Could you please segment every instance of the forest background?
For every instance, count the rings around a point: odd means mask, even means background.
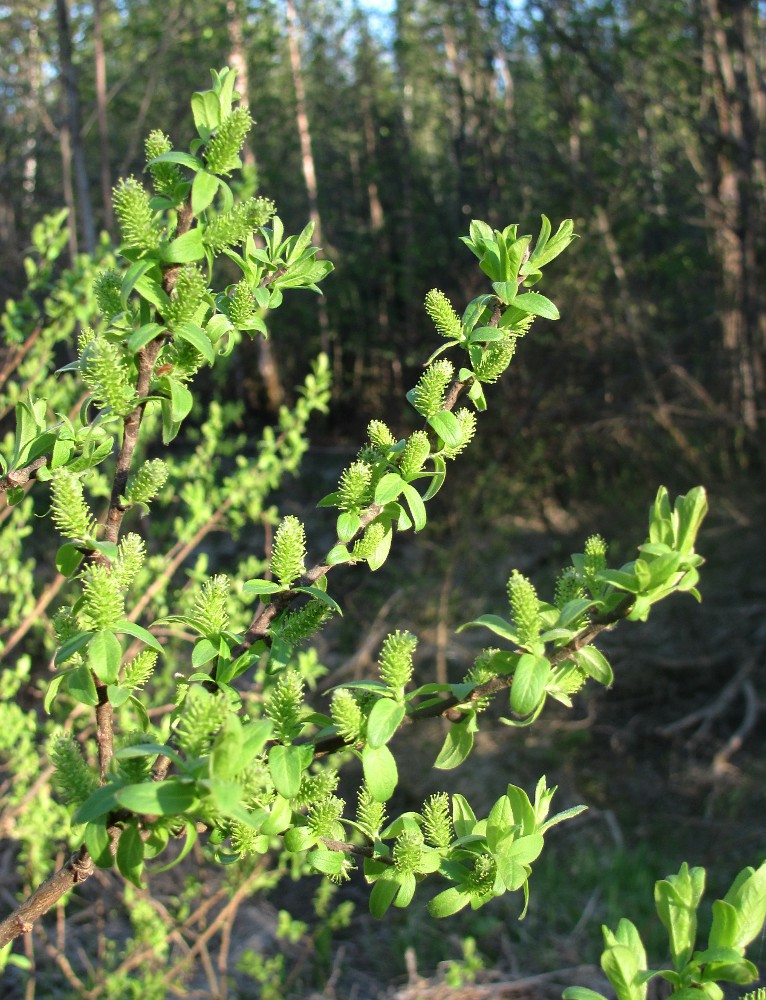
[[[385,581],[355,583],[345,624],[326,638],[328,661],[360,664],[377,638],[404,615],[429,639],[438,677],[465,652],[449,633],[471,615],[471,601],[502,590],[510,565],[544,572],[551,557],[596,527],[615,541],[632,537],[660,481],[674,493],[705,482],[713,512],[702,540],[704,606],[669,609],[633,649],[618,635],[611,642],[625,664],[614,691],[594,695],[576,718],[553,714],[543,737],[506,736],[484,746],[483,767],[496,770],[512,751],[517,772],[539,768],[591,807],[584,848],[565,836],[551,872],[567,857],[568,889],[552,884],[519,930],[504,913],[455,924],[468,976],[467,935],[479,941],[476,964],[530,973],[579,962],[618,895],[648,907],[652,881],[688,861],[719,866],[721,884],[764,853],[763,655],[766,648],[763,515],[766,316],[766,25],[762,3],[735,0],[510,0],[398,0],[389,7],[319,0],[48,3],[17,0],[0,6],[0,300],[19,297],[26,282],[22,261],[35,222],[63,206],[69,210],[69,263],[115,235],[110,193],[118,177],[141,173],[144,136],[159,125],[180,143],[189,130],[188,94],[207,84],[208,67],[232,65],[257,123],[246,154],[246,186],[276,200],[289,232],[315,221],[314,240],[337,265],[323,296],[286,304],[273,339],[242,343],[223,383],[208,388],[242,404],[242,426],[254,436],[292,394],[319,350],[329,353],[334,376],[331,415],[313,424],[309,468],[344,465],[371,416],[394,418],[428,348],[422,298],[436,284],[455,302],[465,302],[480,290],[457,240],[473,217],[535,233],[539,215],[573,219],[581,239],[557,272],[556,300],[564,320],[537,330],[520,354],[450,503],[444,500],[432,550],[404,553],[400,584],[388,602]],[[387,931],[392,963],[370,955],[351,966],[381,987],[403,975],[415,918],[404,916]],[[419,971],[428,976],[456,950],[420,925]],[[373,606],[378,613],[370,640],[360,646],[352,612]],[[609,887],[596,880],[607,856],[613,873]],[[472,536],[471,525],[491,522],[494,535]],[[291,491],[293,505],[316,500]],[[519,954],[534,939],[537,957]]]

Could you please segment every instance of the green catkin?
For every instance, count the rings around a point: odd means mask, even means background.
[[[426,431],[419,430],[412,433],[406,443],[400,459],[399,468],[401,474],[406,480],[420,472],[430,452],[430,443]]]
[[[98,786],[98,778],[85,761],[80,746],[70,735],[60,735],[52,743],[50,749],[50,757],[54,767],[53,783],[66,803],[77,806],[81,805]]]
[[[51,503],[52,519],[61,535],[69,539],[84,540],[93,537],[96,530],[96,521],[83,497],[83,487],[80,479],[66,468],[59,468],[52,477]]]
[[[129,368],[120,347],[96,335],[86,346],[80,357],[82,379],[92,392],[96,404],[100,409],[110,408],[114,414],[125,418],[135,408],[137,396],[131,381]]]
[[[444,402],[444,395],[454,373],[454,366],[448,361],[443,359],[429,365],[413,390],[412,399],[413,406],[425,419],[434,416],[442,410]]]
[[[510,606],[518,635],[522,646],[527,646],[537,641],[540,631],[539,603],[535,589],[531,582],[514,569],[508,583],[508,594]]]
[[[228,315],[230,320],[235,327],[249,323],[258,310],[255,298],[247,282],[243,280],[235,285],[231,293],[228,308]]]
[[[208,143],[204,153],[208,169],[212,173],[229,177],[231,171],[241,167],[240,153],[245,139],[253,124],[253,120],[248,109],[241,106],[232,111],[221,123],[215,135]]]
[[[270,566],[272,574],[282,588],[287,588],[305,572],[306,541],[305,528],[297,517],[288,514],[282,521],[275,535]]]
[[[145,686],[153,674],[156,667],[158,656],[157,652],[146,647],[132,660],[125,666],[123,675],[122,686],[131,690],[136,690]]]
[[[405,875],[412,875],[417,871],[421,861],[423,850],[423,837],[419,831],[405,831],[396,838],[393,848],[392,856],[396,872]]]
[[[585,544],[583,573],[585,585],[593,596],[599,596],[604,586],[595,577],[606,568],[606,556],[608,545],[601,535],[595,534],[587,539]]]
[[[449,796],[444,792],[434,794],[424,804],[422,811],[424,836],[427,843],[436,848],[445,848],[449,846],[453,836],[453,829],[450,815]]]
[[[567,695],[573,695],[580,691],[588,679],[587,674],[577,665],[569,661],[565,661],[557,671],[553,682]]]
[[[199,626],[208,638],[217,635],[226,629],[229,619],[227,608],[227,602],[230,586],[230,580],[224,575],[216,575],[205,582],[195,602],[194,611],[194,617]]]
[[[398,630],[393,633],[389,634],[384,641],[378,661],[381,680],[393,691],[402,692],[411,679],[413,671],[412,657],[418,641],[416,637],[407,631]]]
[[[355,542],[351,554],[352,560],[356,562],[370,559],[374,554],[385,537],[386,530],[383,524],[378,521],[374,521],[366,529],[362,537]]]
[[[572,565],[565,568],[556,579],[554,602],[557,608],[561,610],[571,601],[582,599],[586,597],[586,591],[579,573]],[[579,629],[587,625],[589,619],[587,613],[583,613],[576,620],[571,622],[569,628]]]
[[[373,469],[367,462],[355,462],[341,473],[338,489],[339,496],[338,505],[341,510],[357,510],[366,506],[373,501],[373,493],[371,487]]]
[[[96,335],[92,328],[87,326],[83,326],[78,335],[78,355],[82,355],[88,344],[94,340]]]
[[[229,713],[229,708],[225,696],[220,693],[213,694],[207,691],[200,685],[195,684],[190,687],[180,712],[180,716],[175,735],[179,747],[188,758],[199,758],[208,753],[215,737],[224,724]]]
[[[352,691],[339,687],[333,694],[330,709],[332,721],[345,743],[352,745],[359,741],[364,723],[364,715],[358,702]]]
[[[461,440],[459,444],[452,446],[445,446],[442,452],[445,458],[450,459],[456,458],[468,445],[474,436],[476,429],[476,417],[475,413],[465,408],[461,408],[455,414],[459,427],[461,436]]]
[[[130,587],[138,575],[143,564],[145,555],[145,545],[140,536],[135,533],[128,533],[122,539],[118,548],[118,554],[112,565],[112,574],[120,589],[126,589]]]
[[[155,192],[159,195],[175,199],[177,186],[183,182],[182,174],[177,164],[170,162],[162,162],[149,165],[149,169],[152,179]],[[145,142],[145,152],[147,163],[159,156],[172,151],[172,144],[168,136],[158,130],[152,130]]]
[[[345,807],[345,801],[333,795],[312,804],[309,809],[307,818],[309,827],[316,836],[337,840],[344,840],[344,826],[340,823]]]
[[[131,783],[138,783],[144,781],[150,776],[153,759],[150,755],[137,757],[116,758],[116,769],[118,777],[126,780]],[[147,742],[146,733],[138,730],[125,733],[117,742],[117,749],[121,749],[142,744]]]
[[[472,871],[469,877],[468,884],[469,890],[472,895],[481,896],[485,895],[493,889],[497,872],[497,867],[494,858],[489,853],[483,853],[477,857]]]
[[[266,702],[265,707],[265,713],[272,721],[274,725],[274,738],[278,741],[289,744],[301,733],[302,725],[300,718],[303,706],[304,686],[300,675],[295,669],[289,669],[279,677],[273,692]]]
[[[124,597],[117,577],[104,565],[91,563],[80,575],[83,587],[82,606],[79,613],[81,622],[93,631],[109,630],[114,631],[120,622],[125,619]]]
[[[331,768],[318,771],[314,774],[304,773],[298,795],[294,798],[295,808],[304,808],[329,798],[335,793],[339,780],[339,775],[337,771]]]
[[[503,341],[490,343],[473,366],[474,374],[479,381],[485,383],[494,383],[507,369],[515,353],[516,345],[516,337],[512,336]]]
[[[500,651],[495,648],[489,648],[482,651],[476,658],[473,664],[464,677],[464,682],[479,685],[483,684],[496,677],[496,672],[493,668],[492,663],[494,655]],[[491,704],[492,698],[488,696],[472,700],[471,705],[478,712],[484,711]]]
[[[93,287],[99,311],[107,323],[111,323],[117,315],[121,314],[124,310],[121,298],[121,278],[117,271],[112,268],[103,272],[95,279]]]
[[[386,822],[387,817],[384,803],[377,802],[372,796],[366,784],[362,783],[358,793],[357,822],[366,836],[373,842]]]
[[[160,491],[167,481],[168,471],[166,463],[160,459],[155,459],[144,462],[135,475],[129,482],[126,494],[127,503],[149,503]]]
[[[255,229],[266,224],[276,212],[275,204],[268,198],[252,198],[234,206],[230,211],[217,216],[208,222],[202,235],[203,244],[216,253],[243,243],[251,235]]]
[[[166,322],[171,329],[180,323],[193,320],[208,291],[206,276],[198,265],[191,264],[181,268],[178,274],[174,291],[164,317]]]
[[[298,610],[288,613],[282,620],[279,627],[279,635],[286,641],[292,645],[296,645],[312,636],[332,617],[333,611],[325,604],[318,600],[312,600]]]
[[[80,630],[76,617],[70,607],[63,606],[58,608],[52,617],[51,622],[57,642],[59,646],[78,633]]]
[[[462,328],[460,319],[445,294],[439,290],[434,288],[427,293],[425,300],[425,309],[435,326],[438,333],[443,337],[458,340],[462,334]]]
[[[384,451],[396,444],[396,440],[387,425],[383,422],[379,420],[372,420],[368,425],[367,432],[368,438],[373,448],[379,451]]]
[[[154,213],[149,204],[149,194],[135,178],[130,177],[120,181],[113,191],[113,203],[115,214],[119,222],[123,243],[130,248],[142,250],[155,250],[159,247],[163,234],[162,228],[154,221]]]

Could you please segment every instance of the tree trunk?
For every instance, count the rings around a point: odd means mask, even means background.
[[[284,0],[287,20],[287,38],[292,77],[296,100],[296,122],[300,144],[302,169],[308,198],[310,219],[314,222],[313,243],[323,246],[322,228],[318,204],[318,190],[315,163],[313,155],[310,129],[306,107],[306,96],[300,49],[299,30],[294,0]],[[330,338],[329,319],[324,298],[320,296],[318,313],[322,350],[329,355],[330,349]]]
[[[114,221],[113,217],[107,110],[107,83],[102,26],[102,0],[94,0],[93,10],[94,22],[94,39],[95,83],[100,159],[100,178],[103,218],[103,227],[113,235]]]
[[[82,248],[89,252],[94,251],[96,242],[85,153],[82,141],[81,118],[76,70],[72,58],[70,17],[66,0],[56,0],[56,6],[63,113],[68,139],[69,152],[66,148],[67,142],[62,141],[62,158],[71,157],[71,168],[76,193]]]
[[[760,275],[764,259],[762,229],[766,216],[763,191],[764,86],[760,72],[756,35],[762,28],[755,3],[744,0],[698,0],[702,38],[703,79],[701,100],[702,120],[708,124],[704,181],[705,209],[715,255],[721,274],[719,314],[727,369],[732,415],[751,437],[762,420],[766,387],[764,376],[764,335],[766,331],[766,308]]]
[[[282,385],[278,366],[272,346],[272,342],[258,335],[255,340],[244,339],[241,348],[245,354],[250,354],[253,349],[257,354],[257,368],[265,390],[268,409],[276,414],[285,399],[285,393]],[[242,106],[249,107],[249,77],[245,46],[241,4],[240,0],[228,0],[226,5],[229,42],[229,65],[237,71],[237,90],[240,95]],[[246,173],[254,182],[257,175],[255,158],[251,145],[247,141],[242,152],[242,158]]]

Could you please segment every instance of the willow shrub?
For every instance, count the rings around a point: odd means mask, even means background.
[[[505,699],[505,726],[533,725],[550,697],[568,707],[587,681],[610,686],[613,670],[594,640],[620,620],[644,621],[655,603],[679,591],[698,596],[697,533],[707,508],[700,486],[673,501],[661,487],[649,514],[648,536],[628,565],[609,567],[606,541],[594,534],[563,568],[548,601],[517,571],[508,580],[508,617],[486,614],[464,625],[489,631],[492,640],[458,682],[417,684],[412,678],[416,636],[396,629],[381,644],[376,677],[336,686],[328,702],[314,704],[310,693],[319,667],[306,645],[341,608],[328,586],[339,567],[381,568],[398,533],[426,529],[429,502],[444,485],[451,463],[470,446],[489,396],[535,321],[558,320],[556,305],[536,289],[549,265],[575,239],[569,219],[554,232],[545,216],[537,239],[474,220],[464,241],[489,284],[460,314],[437,288],[427,293],[424,306],[440,340],[407,398],[422,426],[404,438],[379,420],[371,420],[357,456],[319,506],[335,512],[337,541],[310,566],[305,526],[297,516],[277,517],[266,497],[301,460],[313,414],[327,408],[329,394],[328,360],[318,357],[298,399],[262,437],[254,458],[244,458],[231,403],[216,400],[194,434],[184,430],[200,409],[194,378],[230,355],[242,337],[267,336],[267,316],[296,290],[316,291],[333,268],[311,243],[312,227],[288,236],[270,199],[236,199],[229,182],[252,122],[234,91],[235,73],[224,68],[191,102],[197,135],[183,152],[158,130],[146,139],[147,180],[123,179],[113,193],[122,246],[96,275],[78,274],[86,315],[47,320],[49,361],[80,319],[76,358],[59,368],[59,378],[15,380],[4,396],[17,419],[2,460],[5,529],[17,583],[5,581],[13,632],[6,648],[4,751],[20,787],[9,808],[19,823],[24,872],[40,883],[0,926],[7,961],[11,942],[97,869],[114,868],[136,888],[179,861],[201,840],[210,862],[232,865],[261,856],[277,867],[290,859],[338,884],[359,874],[370,884],[369,906],[375,917],[425,896],[430,914],[439,919],[513,891],[529,898],[529,878],[550,827],[582,811],[581,805],[551,815],[553,793],[542,776],[532,794],[509,783],[486,815],[478,817],[466,797],[447,791],[432,796],[419,811],[389,816],[388,807],[399,781],[395,738],[403,727],[442,718],[450,723],[434,768],[452,770],[468,758],[487,705]],[[636,930],[627,920],[606,934],[605,969],[621,1000],[641,1000],[649,975],[662,974],[676,992],[701,991],[718,1000],[716,980],[750,981],[756,972],[742,955],[764,919],[766,868],[741,873],[725,900],[717,902],[708,949],[694,952],[695,917],[705,873],[685,868],[658,886],[658,913],[670,932],[674,969],[650,974]],[[210,530],[239,531],[272,520],[276,529],[268,558],[243,555],[233,576],[209,575],[199,544]],[[34,515],[44,510],[60,538],[44,599],[29,607],[13,588],[46,572],[25,559],[23,541]],[[48,722],[13,701],[48,642],[55,670],[42,699]],[[338,769],[355,758],[362,762],[355,804],[338,797]],[[18,306],[4,318],[17,355],[32,335]],[[24,765],[43,734],[49,735],[50,780]],[[45,793],[46,829],[34,828],[19,802],[41,791]],[[196,553],[189,586],[178,586],[176,570]],[[52,848],[66,840],[72,853],[53,871]],[[34,637],[30,651],[9,659],[22,631]],[[573,1000],[595,1000],[591,992],[572,988]],[[226,287],[214,287],[220,272],[236,276]],[[168,447],[181,434],[186,447]]]

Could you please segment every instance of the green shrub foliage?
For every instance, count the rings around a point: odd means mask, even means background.
[[[482,712],[496,697],[506,701],[506,726],[533,724],[550,697],[568,706],[585,683],[612,684],[612,668],[593,640],[621,619],[645,621],[655,602],[679,591],[697,596],[699,557],[694,544],[707,504],[701,486],[674,500],[660,488],[635,560],[610,567],[604,540],[594,535],[563,569],[549,602],[516,570],[508,582],[508,618],[486,613],[464,626],[490,631],[497,646],[483,650],[458,683],[418,683],[412,666],[418,638],[396,629],[381,644],[376,677],[342,684],[324,704],[312,702],[317,660],[302,648],[341,607],[328,588],[337,566],[366,563],[373,572],[384,564],[397,534],[427,528],[429,502],[445,483],[450,463],[470,445],[490,393],[535,321],[557,320],[556,305],[536,289],[548,266],[575,238],[570,220],[553,230],[545,215],[537,238],[474,221],[465,239],[489,285],[459,313],[439,289],[429,291],[424,306],[441,340],[408,397],[421,427],[402,438],[378,419],[369,423],[368,439],[319,507],[336,510],[336,541],[310,566],[311,542],[298,516],[278,517],[265,498],[300,462],[312,413],[327,409],[329,362],[317,357],[297,399],[261,437],[254,460],[244,458],[233,405],[215,401],[203,416],[194,381],[201,369],[224,366],[242,337],[267,336],[269,315],[295,290],[316,292],[333,267],[311,243],[312,226],[289,236],[268,198],[237,199],[229,183],[253,120],[234,94],[235,74],[225,68],[191,101],[197,135],[182,152],[159,130],[148,136],[146,174],[119,182],[113,196],[122,241],[116,258],[103,247],[99,262],[84,260],[64,279],[82,294],[77,307],[59,280],[49,300],[41,344],[44,376],[27,377],[19,360],[19,382],[3,389],[3,406],[17,418],[0,457],[5,506],[2,527],[13,588],[3,581],[10,628],[30,630],[50,603],[50,624],[31,647],[51,650],[54,672],[43,697],[57,802],[45,808],[76,853],[2,925],[0,944],[7,944],[96,868],[113,868],[140,889],[153,871],[181,860],[200,839],[211,859],[227,865],[272,853],[338,883],[359,870],[370,886],[370,910],[378,917],[421,896],[439,919],[513,891],[529,898],[529,879],[549,829],[585,807],[551,814],[553,790],[542,776],[532,794],[510,783],[486,815],[477,815],[465,796],[446,790],[430,797],[419,812],[387,815],[399,779],[395,738],[402,727],[441,718],[450,724],[433,766],[442,772],[459,766],[472,751]],[[269,560],[243,556],[233,576],[208,575],[206,557],[198,555],[186,586],[177,589],[173,573],[211,529],[237,533],[252,524],[277,525]],[[49,601],[32,608],[18,595],[33,579],[21,542],[31,521],[33,496],[46,491],[50,518],[60,538]],[[747,942],[720,916],[713,957],[690,959],[688,934],[674,944],[679,984],[724,964],[744,979],[751,966],[732,953]],[[3,754],[18,776],[19,817],[24,796],[41,794],[23,765],[38,723],[12,704],[4,709]],[[63,246],[60,216],[35,236],[44,274],[29,278],[51,283],[51,235]],[[9,305],[3,318],[10,344],[22,345],[31,330],[23,302]],[[356,803],[337,797],[338,768],[356,758],[362,765]],[[30,673],[29,656],[8,667],[4,694],[11,699]],[[639,947],[623,925],[606,939],[609,954]],[[51,377],[55,347],[62,342],[73,359]],[[684,868],[662,900],[700,879]],[[26,872],[39,882],[49,873],[43,856]],[[148,550],[144,542],[155,511],[157,535]],[[640,1000],[641,985],[623,989],[625,1000]],[[71,346],[75,321],[83,325],[77,352]],[[234,278],[217,288],[219,270]],[[167,448],[182,433],[184,448]]]

